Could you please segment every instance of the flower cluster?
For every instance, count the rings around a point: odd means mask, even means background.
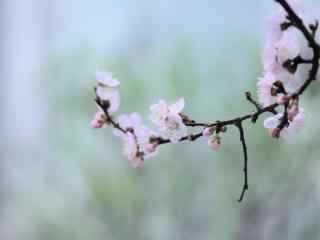
[[[304,121],[304,114],[303,110],[299,105],[299,95],[293,98],[292,95],[302,86],[311,67],[308,63],[312,55],[308,43],[303,37],[299,29],[293,26],[287,17],[287,13],[281,9],[270,19],[269,28],[263,54],[263,62],[264,74],[259,80],[257,85],[260,104],[265,107],[275,103],[283,105],[284,111],[266,119],[263,126],[268,129],[272,137],[276,138],[281,137],[287,139],[300,129]],[[299,15],[303,15],[300,2],[296,0],[287,1],[291,6]]]
[[[119,108],[120,104],[120,96],[117,87],[119,87],[120,83],[117,79],[113,78],[112,73],[99,71],[96,75],[97,84],[95,88],[96,96],[96,100],[98,104],[98,109],[91,123],[91,127],[96,129],[101,128],[107,124],[111,124],[115,128],[113,132],[115,136],[116,136],[123,140],[124,144],[124,148],[123,153],[134,167],[142,167],[145,159],[151,158],[157,154],[158,146],[161,140],[166,139],[172,143],[177,143],[179,140],[187,135],[187,128],[184,122],[182,113],[185,103],[183,98],[178,99],[174,104],[168,104],[165,100],[161,100],[156,104],[152,105],[150,108],[151,113],[150,118],[157,130],[153,130],[145,125],[142,124],[142,120],[140,115],[136,113],[120,115],[117,120],[113,120],[113,116]]]
[[[144,159],[146,159],[156,155],[157,149],[157,145],[152,140],[157,138],[157,134],[151,130],[147,127],[142,125],[142,121],[140,115],[136,113],[133,113],[128,115],[124,114],[119,116],[118,122],[122,130],[116,129],[114,131],[114,135],[120,137],[124,142],[124,149],[123,153],[134,167],[142,167],[144,163]]]

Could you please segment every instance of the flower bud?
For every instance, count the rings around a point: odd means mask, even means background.
[[[208,127],[204,129],[202,133],[204,137],[209,137],[213,134],[214,130],[213,128]]]
[[[92,120],[90,126],[91,124],[91,128],[96,129],[98,129],[102,127],[103,125],[103,123],[102,122],[97,120],[98,119],[94,119]]]
[[[216,151],[219,150],[220,146],[221,148],[221,141],[219,137],[216,137],[208,141],[208,145],[214,150]]]
[[[156,151],[157,145],[158,144],[152,143],[148,143],[145,148],[147,153],[150,154],[150,153],[154,153]]]
[[[91,122],[91,124],[90,124],[93,129],[97,129],[102,128],[105,123],[106,123],[106,119],[104,113],[102,111],[98,111],[95,115],[93,120]]]
[[[274,138],[279,138],[280,136],[280,132],[282,131],[278,128],[272,128],[274,129],[269,129],[269,131],[270,135]]]
[[[289,121],[293,121],[294,118],[298,115],[299,111],[299,107],[295,104],[288,110],[288,119]]]

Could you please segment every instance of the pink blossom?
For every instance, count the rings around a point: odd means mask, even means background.
[[[102,110],[98,110],[100,111],[97,111],[94,117],[94,118],[91,122],[91,127],[95,129],[102,128],[105,123],[106,123],[106,119],[105,115]]]

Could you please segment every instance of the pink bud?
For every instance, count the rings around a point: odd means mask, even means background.
[[[281,95],[277,97],[277,103],[281,105],[285,104],[289,99],[290,98],[286,95]]]
[[[221,148],[221,143],[220,138],[215,138],[213,139],[208,141],[209,146],[214,150],[216,151],[219,150],[220,146]]]
[[[146,152],[150,154],[150,153],[154,153],[156,151],[157,145],[158,144],[150,143],[146,145]]]
[[[288,111],[288,120],[291,121],[298,115],[299,111],[299,108],[296,104],[292,106]]]
[[[204,137],[210,137],[213,133],[214,129],[212,128],[208,128],[210,127],[206,128],[205,128],[202,133]]]
[[[102,128],[103,126],[106,122],[104,114],[100,111],[98,111],[95,115],[93,121],[92,119],[90,126],[91,124],[91,127],[95,129]]]
[[[274,138],[279,138],[280,134],[280,129],[279,128],[275,128],[273,129],[269,129],[269,131],[270,135]]]
[[[93,119],[91,122],[91,128],[96,129],[98,129],[102,127],[103,125],[102,123],[101,125],[101,121],[100,123],[97,119]]]

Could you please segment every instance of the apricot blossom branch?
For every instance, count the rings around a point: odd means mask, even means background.
[[[318,21],[308,24],[303,21],[303,16],[298,0],[275,0],[281,7],[271,19],[270,28],[263,53],[263,75],[257,83],[259,100],[255,100],[250,92],[245,92],[246,99],[254,106],[255,110],[249,113],[229,119],[210,122],[197,122],[183,112],[185,104],[183,97],[171,105],[163,99],[150,107],[150,119],[157,128],[153,130],[142,123],[140,115],[136,113],[120,115],[116,120],[113,115],[120,107],[120,96],[117,88],[121,83],[108,72],[96,72],[96,78],[98,83],[95,88],[96,100],[98,111],[91,123],[92,128],[100,128],[106,125],[113,126],[114,134],[124,140],[124,153],[134,167],[142,167],[146,159],[153,157],[157,154],[159,146],[172,143],[184,142],[188,141],[192,142],[204,137],[212,149],[217,150],[222,146],[222,135],[226,133],[229,126],[233,126],[238,129],[242,148],[244,161],[243,165],[244,179],[239,201],[242,201],[248,189],[248,153],[243,122],[249,120],[255,124],[260,116],[270,112],[272,116],[265,119],[263,124],[273,138],[290,138],[302,128],[304,121],[304,111],[300,106],[299,99],[313,81],[319,78],[319,69],[320,49],[317,31],[319,25]],[[188,133],[189,128],[202,129],[195,133]],[[304,37],[304,42],[300,42],[299,34]]]

